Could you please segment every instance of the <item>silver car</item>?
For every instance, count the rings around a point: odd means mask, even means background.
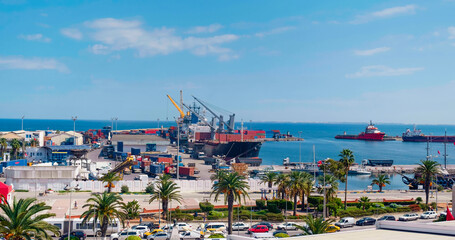
[[[164,232],[158,232],[152,235],[149,235],[147,238],[147,240],[168,240],[169,238],[169,237],[168,233]]]

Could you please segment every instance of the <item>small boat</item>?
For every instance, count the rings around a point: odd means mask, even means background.
[[[351,170],[349,170],[348,174],[351,175],[371,175],[371,172],[367,170],[366,170],[365,166],[362,164],[363,165],[359,165],[359,167]]]

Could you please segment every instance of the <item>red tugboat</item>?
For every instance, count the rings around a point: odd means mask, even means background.
[[[356,140],[375,141],[383,141],[385,134],[385,133],[379,131],[377,127],[375,127],[371,120],[370,123],[366,128],[365,132],[363,132],[357,135],[348,135],[345,133],[342,135],[336,135],[335,138],[338,139],[345,139]]]

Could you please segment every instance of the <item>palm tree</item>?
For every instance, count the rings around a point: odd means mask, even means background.
[[[6,139],[4,138],[0,138],[0,143],[1,155],[0,157],[3,159],[4,154],[7,149],[8,143]]]
[[[293,198],[294,203],[293,210],[293,215],[296,216],[297,198],[299,196],[301,197],[302,205],[303,210],[303,206],[304,196],[302,196],[304,186],[306,181],[311,178],[310,174],[305,172],[301,172],[293,171],[290,175],[289,188],[291,195]]]
[[[327,201],[329,202],[333,200],[336,196],[339,187],[339,183],[338,178],[331,174],[326,174],[325,177],[325,181],[326,186],[330,185],[330,187],[326,188],[325,189],[325,196]],[[324,189],[322,185],[324,184],[320,184],[320,185],[317,190],[319,194],[324,194]],[[325,176],[321,175],[318,177],[318,181],[319,183],[323,183],[324,181],[324,177]]]
[[[309,235],[322,234],[327,232],[327,229],[329,225],[334,221],[330,219],[329,220],[325,220],[321,217],[317,218],[315,218],[310,214],[305,216],[303,220],[306,224],[306,226],[302,226],[296,225],[296,227],[303,231],[305,235]]]
[[[348,149],[343,149],[339,155],[341,157],[339,161],[341,169],[342,176],[340,179],[340,181],[345,183],[345,191],[344,208],[346,211],[347,207],[347,194],[348,176],[349,170],[352,165],[355,161],[354,156],[352,151]]]
[[[372,180],[372,184],[378,185],[379,189],[379,192],[382,192],[382,188],[386,186],[386,184],[391,184],[390,180],[389,180],[390,178],[384,175],[379,175],[378,178]]]
[[[308,175],[304,180],[300,194],[300,198],[302,202],[301,209],[303,213],[304,209],[304,203],[305,195],[307,196],[307,200],[309,198],[313,189],[314,185],[314,181],[313,176],[312,177],[309,173]]]
[[[19,240],[42,239],[46,239],[50,240],[53,238],[47,234],[51,232],[57,236],[60,236],[59,229],[55,226],[46,222],[45,219],[56,216],[54,213],[42,213],[40,212],[52,210],[50,209],[52,208],[44,203],[35,203],[36,199],[34,198],[19,199],[18,202],[15,197],[11,206],[8,202],[0,204],[0,208],[3,212],[0,216],[0,234],[4,239]]]
[[[39,145],[39,141],[35,138],[31,140],[30,141],[29,143],[31,147],[37,147]]]
[[[219,170],[217,171],[210,177],[211,181],[217,181],[222,178],[227,174],[227,171],[223,170]]]
[[[99,223],[101,227],[100,231],[96,233],[97,236],[101,235],[102,237],[106,237],[106,232],[109,224],[112,224],[116,222],[116,219],[122,221],[126,218],[126,214],[122,211],[125,204],[121,201],[123,200],[121,196],[117,194],[113,193],[104,192],[101,194],[97,194],[90,198],[86,200],[86,204],[82,208],[89,208],[84,212],[82,213],[81,218],[83,219],[82,223],[85,224],[91,220],[95,227]]]
[[[99,179],[100,180],[105,183],[107,183],[106,186],[108,189],[108,193],[111,193],[111,189],[116,186],[112,182],[119,181],[122,179],[120,175],[117,173],[113,172],[109,172]]]
[[[288,191],[288,186],[290,179],[289,175],[281,173],[277,177],[275,183],[276,184],[278,188],[277,190],[280,194],[281,192],[281,199],[284,199],[286,194]]]
[[[217,201],[220,194],[224,194],[224,199],[225,205],[227,202],[228,208],[228,234],[232,233],[233,209],[234,201],[236,201],[240,204],[243,196],[243,201],[245,201],[245,197],[249,197],[248,192],[249,188],[250,188],[244,176],[239,175],[236,171],[232,173],[228,173],[221,178],[218,182],[214,183],[212,187],[212,191],[211,195],[215,194],[214,200]]]
[[[167,217],[168,211],[169,202],[174,200],[181,204],[181,200],[183,199],[180,193],[180,187],[168,177],[167,176],[163,176],[154,187],[149,202],[150,203],[156,200],[161,201],[162,202],[163,216]]]
[[[424,180],[424,184],[426,199],[426,203],[428,206],[429,195],[430,185],[431,179],[441,172],[439,168],[440,164],[435,161],[427,159],[428,160],[421,160],[421,164],[420,162],[419,165],[416,169],[416,173],[420,174],[421,176]]]
[[[370,199],[368,197],[364,196],[365,197],[361,197],[359,200],[359,203],[362,208],[362,210],[365,210],[370,203]]]
[[[271,192],[271,188],[273,187],[273,183],[274,183],[279,173],[271,171],[267,171],[261,178],[261,183],[266,183],[268,184],[269,192]]]
[[[134,200],[129,202],[123,206],[123,209],[126,215],[126,218],[129,219],[134,219],[138,217],[139,217],[140,213],[139,211],[140,207],[137,200]]]
[[[17,156],[22,143],[18,140],[17,139],[13,139],[10,141],[10,145],[12,149],[12,153],[14,156],[16,160],[17,158]]]

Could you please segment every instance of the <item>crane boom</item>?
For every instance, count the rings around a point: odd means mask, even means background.
[[[177,104],[170,96],[171,95],[167,95],[167,96],[173,104],[177,109],[179,111],[181,119],[182,118],[186,117],[185,116],[184,112],[182,110]]]
[[[196,112],[185,104],[183,103],[182,103],[184,107],[186,107],[189,111],[197,116],[200,120],[206,124],[213,130],[215,130],[215,127],[213,126],[209,123],[201,116]]]
[[[193,96],[192,97],[197,101],[211,113],[223,124],[227,126],[230,131],[233,131],[234,130],[231,125],[227,124],[223,121],[222,117],[221,117],[216,114],[209,108],[200,100],[197,98]]]

